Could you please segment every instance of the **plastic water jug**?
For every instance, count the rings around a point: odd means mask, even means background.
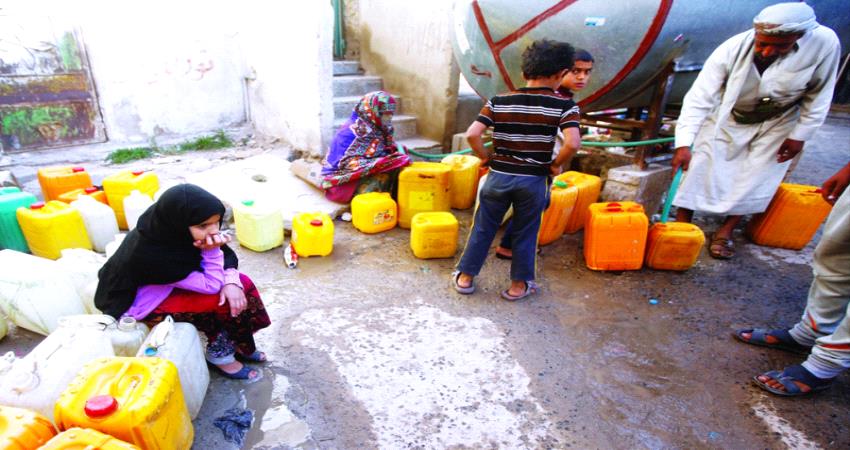
[[[442,163],[424,162],[415,162],[400,171],[398,185],[399,227],[410,229],[412,217],[419,212],[442,211],[449,211],[451,206],[450,184],[451,166]]]
[[[595,203],[590,205],[584,236],[584,254],[587,267],[593,270],[639,270],[642,266],[645,252],[648,228],[648,219],[639,203],[624,201],[623,202]]]
[[[30,409],[50,419],[54,418],[54,404],[68,385],[86,363],[100,358],[113,356],[112,346],[100,331],[86,327],[76,329],[64,327],[60,327],[49,335],[26,356],[15,361],[10,369],[3,378],[0,387],[0,404]]]
[[[475,211],[478,207],[480,202],[480,194],[484,185],[489,177],[489,172],[483,174],[479,179],[475,202]],[[505,214],[502,220],[502,224],[508,221],[511,217],[513,213],[512,205]]]
[[[85,366],[56,402],[54,413],[56,426],[61,430],[77,427],[94,429],[146,449],[188,450],[191,446],[194,432],[183,394],[175,365],[170,361],[160,358],[113,357],[99,359]]]
[[[38,178],[45,201],[56,200],[60,194],[76,189],[90,187],[92,183],[90,175],[83,167],[75,166],[58,166],[54,167],[39,168],[38,173]]]
[[[705,235],[698,226],[690,223],[668,222],[653,224],[648,233],[647,243],[646,262],[648,267],[659,270],[671,270],[682,271],[687,270],[695,264],[705,241]]]
[[[284,238],[284,229],[283,220],[280,209],[265,202],[256,202],[252,200],[246,200],[233,206],[233,214],[238,240],[241,246],[257,252],[263,252],[282,245]]]
[[[60,322],[60,328],[90,328],[101,332],[110,343],[116,356],[135,356],[139,350],[149,331],[147,325],[136,321],[133,317],[123,317],[117,320],[111,316],[102,314],[85,314],[61,317]]]
[[[588,213],[588,208],[590,204],[597,202],[601,189],[601,178],[596,176],[573,171],[569,171],[556,176],[555,180],[565,181],[569,186],[575,186],[578,190],[578,195],[573,212],[568,222],[564,232],[572,234],[576,232],[584,227]]]
[[[55,261],[71,280],[87,313],[92,314],[102,314],[94,305],[94,297],[98,282],[98,272],[107,260],[104,256],[93,251],[81,249],[66,249],[61,252],[62,256]]]
[[[152,199],[159,188],[159,180],[155,173],[140,170],[128,171],[130,170],[117,173],[104,178],[103,185],[108,201],[109,205],[115,212],[120,229],[128,229],[125,214],[123,201],[133,190],[137,190]]]
[[[29,252],[29,248],[19,225],[16,213],[17,209],[21,207],[27,208],[37,201],[36,197],[30,193],[22,192],[16,187],[4,187],[0,189],[0,247],[25,252]]]
[[[116,438],[95,430],[79,428],[74,427],[60,433],[51,439],[43,446],[38,450],[140,450],[139,447],[120,440]]]
[[[58,327],[59,318],[66,315],[85,314],[85,309],[70,278],[55,261],[42,258],[11,250],[0,250],[0,267],[4,268],[0,273],[0,308],[12,322],[18,326],[40,334],[47,335]]]
[[[119,231],[116,217],[113,210],[105,204],[97,201],[93,198],[88,196],[82,196],[71,202],[71,206],[78,210],[82,217],[85,228],[90,241],[94,249],[99,252],[104,252],[107,245]]]
[[[32,450],[37,449],[50,440],[56,433],[52,424],[48,419],[37,413],[23,409],[5,406],[0,406],[0,449],[9,450]]]
[[[472,207],[475,201],[477,190],[481,161],[478,157],[471,155],[448,155],[442,159],[442,163],[447,164],[452,168],[450,180],[451,207],[455,209],[466,209]]]
[[[562,180],[554,180],[550,192],[550,206],[544,211],[538,238],[538,245],[547,245],[562,236],[575,207],[578,196],[578,188],[570,186]]]
[[[767,246],[799,250],[805,247],[812,238],[831,210],[831,205],[822,198],[820,187],[812,186],[781,183],[766,211],[753,217],[746,230],[749,237],[757,244]]]
[[[456,254],[459,229],[459,225],[457,220],[451,212],[423,212],[415,215],[412,220],[411,229],[410,245],[415,257],[423,259],[452,257]]]
[[[141,357],[158,357],[171,361],[177,368],[181,386],[190,416],[194,419],[197,415],[201,407],[208,388],[210,378],[200,337],[196,329],[192,324],[183,322],[174,322],[170,315],[165,320],[153,328],[151,332],[142,344],[136,356]]]
[[[82,217],[78,211],[67,204],[57,201],[51,201],[46,203],[38,202],[34,203],[28,208],[19,208],[16,213],[24,236],[31,251],[35,255],[51,259],[60,258],[62,249],[75,248],[91,249],[92,247]]]
[[[154,203],[151,196],[144,194],[134,189],[128,196],[123,199],[124,207],[124,212],[128,230],[134,229],[139,217]]]
[[[352,223],[355,228],[364,233],[370,234],[386,231],[395,227],[398,219],[397,205],[389,193],[383,192],[371,192],[354,196],[351,202]]]
[[[292,227],[291,244],[299,257],[318,256],[327,256],[332,252],[333,248],[334,226],[333,222],[328,214],[319,212],[301,213],[294,216]]]
[[[104,191],[100,190],[97,187],[91,186],[85,188],[75,189],[61,194],[57,197],[57,201],[61,201],[69,204],[81,197],[89,197],[103,204],[108,205],[107,197]]]

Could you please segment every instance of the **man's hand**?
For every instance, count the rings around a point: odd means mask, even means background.
[[[780,147],[777,155],[777,159],[778,163],[783,163],[794,158],[802,150],[804,145],[804,141],[793,140],[789,138],[784,140]]]
[[[845,190],[850,182],[850,164],[848,164],[827,180],[824,183],[822,187],[822,195],[825,201],[833,205]]]
[[[562,169],[560,165],[558,165],[553,162],[550,166],[550,174],[553,178],[556,177],[562,173]]]
[[[202,250],[208,250],[220,247],[230,242],[231,240],[230,236],[226,234],[217,234],[208,236],[203,240],[197,240],[193,242],[194,246]]]
[[[687,171],[689,167],[690,160],[692,155],[689,146],[684,146],[676,148],[672,162],[672,172],[675,176],[676,171],[681,167],[683,171]]]
[[[242,289],[238,286],[234,284],[226,284],[220,292],[219,306],[223,306],[226,301],[229,304],[232,317],[236,317],[247,307],[247,300]]]

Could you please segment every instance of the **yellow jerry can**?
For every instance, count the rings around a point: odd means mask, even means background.
[[[546,245],[556,240],[562,236],[569,220],[573,213],[578,196],[578,189],[561,180],[554,180],[550,192],[550,203],[548,208],[544,211],[538,236],[538,245]]]
[[[319,212],[312,213],[301,213],[296,215],[293,219],[291,241],[292,246],[300,257],[319,256],[327,256],[333,251],[334,226],[333,222],[328,214]]]
[[[805,247],[812,238],[831,210],[831,205],[822,198],[820,187],[813,186],[781,183],[766,211],[753,217],[746,230],[748,235],[756,244],[767,246],[799,250]]]
[[[451,207],[450,184],[451,166],[442,163],[424,162],[415,162],[401,170],[398,185],[399,226],[403,228],[410,228],[412,216],[420,212],[443,211],[450,211]]]
[[[138,446],[130,444],[109,435],[90,429],[84,429],[75,427],[62,432],[57,435],[38,450],[140,450]]]
[[[412,251],[417,258],[424,259],[453,257],[456,253],[459,228],[459,223],[452,213],[446,212],[423,212],[415,215],[412,220],[410,243]]]
[[[74,427],[89,428],[105,433],[146,450],[188,450],[192,445],[194,431],[178,377],[178,370],[172,362],[159,358],[114,357],[100,359],[86,365],[55,403],[54,413],[55,423],[60,430],[67,430]]]
[[[471,155],[459,155],[455,154],[444,157],[441,162],[451,167],[450,184],[450,190],[451,198],[450,202],[451,208],[458,209],[467,209],[473,206],[476,198],[481,161],[478,157]]]
[[[124,230],[128,229],[127,223],[124,210],[124,198],[130,195],[133,190],[138,190],[140,193],[145,194],[152,199],[159,188],[159,181],[157,176],[154,172],[139,170],[125,170],[104,178],[103,182],[103,186],[109,206],[113,208],[120,228]]]
[[[642,267],[645,252],[648,227],[648,219],[639,203],[624,201],[623,202],[595,203],[590,205],[585,227],[584,242],[584,254],[587,267],[593,270],[637,270]]]
[[[601,191],[601,178],[596,176],[574,171],[568,171],[557,176],[554,180],[558,180],[566,182],[569,186],[578,188],[578,196],[572,213],[563,232],[570,234],[574,233],[580,230],[584,227],[588,213],[588,208],[590,204],[597,202]]]
[[[364,233],[370,234],[377,233],[389,230],[396,226],[398,218],[398,206],[389,193],[381,192],[371,192],[357,195],[353,198],[351,203],[352,223],[355,228]]]
[[[686,271],[696,263],[705,240],[704,234],[698,226],[690,223],[675,222],[655,223],[649,230],[647,241],[646,263],[648,267],[659,270],[667,270]]]
[[[45,201],[56,200],[60,194],[76,189],[88,187],[92,185],[90,174],[83,167],[75,166],[61,166],[59,167],[47,167],[38,169],[37,175]]]
[[[233,205],[233,215],[238,240],[241,246],[257,252],[263,252],[282,245],[284,238],[284,230],[283,219],[280,209],[264,203],[251,200],[247,200]]]
[[[48,419],[34,412],[24,409],[5,406],[0,406],[0,449],[7,450],[34,450],[50,440],[56,433],[54,427]]]
[[[55,260],[61,256],[61,250],[71,248],[92,249],[92,245],[86,231],[83,219],[79,211],[67,204],[60,201],[50,201],[46,203],[38,202],[31,204],[29,208],[20,208],[16,211],[18,222],[32,254],[38,256]]]

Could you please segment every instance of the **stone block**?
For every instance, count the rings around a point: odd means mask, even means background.
[[[644,170],[640,170],[635,164],[612,168],[608,172],[601,196],[604,201],[634,201],[642,204],[648,216],[655,214],[663,204],[664,196],[668,189],[672,180],[671,175],[671,167],[657,164],[651,164]]]
[[[0,187],[16,187],[21,188],[20,184],[12,172],[3,170],[4,171],[0,171]]]

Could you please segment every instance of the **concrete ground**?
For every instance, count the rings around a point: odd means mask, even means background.
[[[509,262],[490,258],[476,281],[478,293],[465,297],[453,292],[448,281],[454,259],[417,260],[409,250],[409,231],[397,228],[375,236],[362,234],[338,219],[333,252],[329,257],[302,258],[294,271],[285,267],[280,249],[258,254],[235,245],[243,271],[254,278],[274,321],[256,337],[273,360],[263,366],[264,379],[249,385],[214,375],[200,418],[195,420],[196,449],[232,449],[211,422],[226,409],[236,406],[254,409],[256,417],[243,449],[457,448],[849,448],[850,378],[844,373],[830,390],[809,398],[788,399],[771,396],[750,384],[754,375],[801,361],[799,356],[738,343],[729,334],[737,328],[749,326],[790,327],[800,318],[812,275],[810,265],[814,242],[800,252],[755,246],[737,235],[738,256],[730,261],[714,261],[704,251],[695,267],[684,273],[644,270],[629,272],[594,272],[584,268],[582,233],[568,235],[545,247],[538,261],[538,279],[544,292],[520,303],[505,303],[497,294],[508,285]],[[808,146],[791,181],[818,185],[850,159],[850,119],[830,119]],[[16,329],[0,343],[0,351],[30,349],[39,337]],[[454,211],[461,222],[461,247],[471,222],[470,211]],[[707,233],[717,226],[716,218],[697,217]],[[181,173],[179,164],[169,166],[169,173]]]

